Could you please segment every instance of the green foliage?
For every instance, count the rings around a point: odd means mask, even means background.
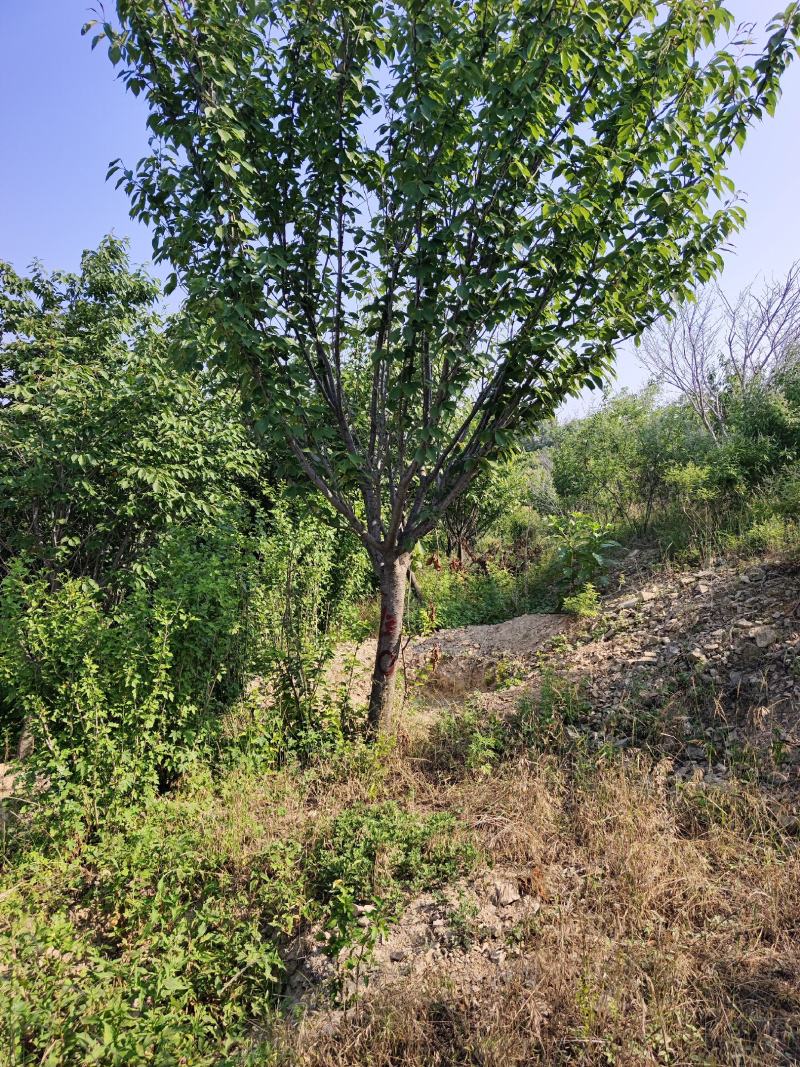
[[[668,504],[670,492],[666,474],[671,466],[704,455],[712,442],[691,411],[678,405],[657,406],[657,394],[652,388],[637,394],[623,393],[605,400],[600,408],[585,418],[573,421],[557,431],[553,451],[553,483],[563,507],[589,512],[601,521],[622,524],[641,534],[647,533],[654,515]]]
[[[474,847],[459,829],[456,819],[448,813],[420,816],[388,803],[346,809],[323,829],[312,853],[309,869],[316,896],[331,907],[337,942],[351,937],[358,918],[357,904],[370,906],[383,916],[396,916],[405,893],[443,885],[469,870],[476,858]]]
[[[80,275],[35,273],[24,279],[0,263],[0,365],[3,369],[0,433],[0,578],[14,557],[22,557],[57,582],[61,577],[88,578],[104,588],[107,600],[150,578],[146,559],[156,541],[178,527],[193,528],[200,535],[242,523],[243,483],[258,473],[256,454],[248,442],[234,395],[204,374],[180,374],[169,356],[167,338],[153,309],[159,290],[141,271],[131,270],[123,243],[107,237],[96,251],[84,253]]]
[[[353,599],[363,594],[365,565],[354,553],[354,539],[335,524],[329,507],[276,486],[268,508],[264,469],[246,431],[234,393],[206,371],[182,372],[171,361],[172,322],[166,330],[152,311],[159,290],[142,272],[130,269],[124,244],[109,238],[83,257],[80,275],[35,273],[23,279],[5,265],[0,271],[4,405],[0,409],[0,699],[5,736],[14,748],[22,730],[34,747],[24,767],[39,810],[57,811],[63,830],[81,820],[95,828],[112,805],[133,803],[168,787],[199,762],[218,759],[220,746],[246,748],[268,766],[293,753],[342,740],[346,711],[317,693],[321,673],[338,634],[353,627]],[[269,707],[255,705],[243,729],[222,730],[222,717],[255,672],[262,676]]]
[[[116,605],[107,609],[100,589],[90,579],[67,579],[57,589],[16,563],[0,587],[0,689],[12,695],[14,709],[34,742],[24,768],[41,801],[42,784],[68,826],[70,814],[84,817],[96,827],[112,804],[124,804],[167,786],[210,751],[220,705],[241,687],[245,668],[243,579],[247,568],[242,548],[228,537],[207,543],[201,551],[188,539],[178,536],[155,549],[146,560],[154,578],[152,589],[137,588]]]
[[[280,932],[295,929],[305,905],[297,842],[276,842],[247,857],[247,863],[208,826],[208,794],[202,791],[168,803],[153,801],[123,825],[108,829],[77,855],[46,859],[35,854],[13,870],[0,903],[0,945],[10,971],[9,996],[1,998],[0,1019],[8,1063],[31,1063],[120,1065],[138,1063],[211,1065],[227,1061],[227,1054],[247,1049],[245,1022],[269,1019],[283,970],[278,950]]]
[[[412,633],[426,633],[435,629],[498,623],[524,613],[540,610],[554,610],[558,607],[548,559],[539,564],[516,573],[490,562],[482,569],[452,570],[445,566],[439,570],[429,567],[419,573],[419,581],[425,605],[411,603],[406,625]]]
[[[477,476],[468,488],[451,505],[444,514],[443,523],[449,546],[448,552],[456,552],[463,563],[465,558],[474,554],[478,540],[523,505],[528,495],[529,488],[528,457],[522,454],[488,465]]]
[[[235,774],[212,789],[201,776],[187,782],[182,793],[150,801],[103,828],[95,839],[48,859],[34,851],[16,863],[0,886],[0,946],[9,993],[0,1000],[3,1063],[97,1064],[106,1067],[139,1063],[210,1065],[242,1063],[258,1030],[268,1027],[279,1002],[285,971],[282,957],[289,939],[312,920],[331,933],[329,952],[365,942],[355,904],[372,905],[368,930],[398,917],[405,894],[442,885],[470,869],[476,853],[451,815],[419,816],[391,804],[348,808],[322,826],[275,834],[245,809],[237,813],[236,798],[259,795],[258,779]],[[277,787],[266,799],[276,807],[288,800]]]
[[[600,604],[599,593],[593,584],[589,582],[572,595],[564,597],[562,603],[562,610],[576,615],[583,618],[595,618],[600,612]]]
[[[363,625],[356,611],[368,588],[368,564],[356,539],[322,508],[313,513],[278,497],[270,513],[269,527],[252,545],[255,558],[250,571],[251,583],[246,608],[250,646],[248,651],[250,668],[260,679],[261,706],[255,708],[237,741],[252,753],[259,750],[268,763],[295,755],[305,756],[338,746],[355,724],[354,710],[348,706],[345,682],[339,692],[323,685],[323,674],[338,641],[351,637],[363,638]]]
[[[599,385],[608,374],[616,341],[635,335],[722,265],[717,249],[744,220],[724,168],[753,123],[777,104],[781,76],[794,55],[800,16],[795,3],[773,21],[764,52],[746,63],[715,43],[733,21],[717,0],[662,5],[643,0],[536,3],[496,0],[475,4],[433,0],[421,10],[389,3],[347,3],[117,0],[117,23],[88,24],[95,43],[104,39],[128,89],[147,100],[152,151],[134,167],[112,166],[131,199],[132,214],[154,226],[157,258],[172,263],[196,321],[209,325],[211,345],[196,357],[222,366],[240,382],[260,433],[290,450],[299,469],[343,515],[371,554],[376,570],[425,536],[480,469],[583,385]]]
[[[743,387],[729,383],[717,397],[725,420],[725,433],[714,439],[688,404],[657,402],[658,396],[649,389],[638,395],[622,394],[606,401],[599,410],[556,431],[550,451],[558,508],[580,506],[599,523],[614,519],[622,533],[655,537],[665,552],[703,558],[726,546],[757,548],[791,543],[800,497],[796,472],[800,447],[800,392],[796,367],[791,363],[768,384],[758,379]]]
[[[465,769],[478,776],[488,776],[507,751],[508,741],[505,723],[494,714],[486,714],[485,710],[468,701],[456,710],[445,709],[435,726],[431,736],[431,744],[437,754],[437,763],[452,773]]]
[[[715,506],[720,493],[719,489],[715,482],[713,470],[711,466],[690,461],[682,465],[675,465],[668,470],[666,476],[667,483],[673,488],[675,501],[681,512],[685,523],[685,540],[704,557],[708,555],[713,545],[713,535],[716,527]]]
[[[595,578],[601,585],[608,581],[603,573],[609,562],[609,552],[620,545],[609,537],[610,529],[587,514],[579,512],[572,512],[562,516],[552,516],[546,521],[557,545],[557,561],[561,567],[562,575],[572,589]]]

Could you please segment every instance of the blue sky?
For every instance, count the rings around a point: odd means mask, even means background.
[[[108,161],[119,156],[132,163],[146,150],[144,103],[127,94],[116,78],[102,46],[93,53],[79,29],[90,15],[91,0],[0,0],[0,217],[0,256],[22,270],[37,256],[50,268],[74,269],[84,248],[94,246],[106,232],[131,238],[133,259],[147,262],[152,251],[147,230],[129,218],[125,194],[104,181]],[[800,63],[796,61],[784,81],[784,94],[775,118],[754,129],[744,149],[734,160],[730,173],[747,198],[748,222],[728,260],[722,281],[725,288],[735,292],[759,273],[783,273],[800,254],[800,212],[795,191],[800,183]],[[773,11],[783,8],[788,0],[729,0],[728,6],[738,20],[764,23]],[[631,352],[620,355],[619,381],[633,385],[642,378]]]

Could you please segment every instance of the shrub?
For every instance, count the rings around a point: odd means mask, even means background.
[[[95,1064],[114,1067],[137,1063],[212,1065],[242,1063],[276,1012],[285,979],[284,956],[292,938],[313,923],[332,933],[327,948],[332,955],[351,945],[361,950],[373,931],[399,915],[406,894],[440,885],[466,872],[475,860],[475,851],[451,815],[420,816],[392,804],[353,806],[310,830],[285,814],[296,797],[291,779],[269,781],[237,772],[212,789],[207,777],[194,775],[177,794],[148,800],[127,814],[119,809],[93,840],[49,858],[33,851],[17,861],[0,885],[0,949],[9,993],[0,999],[1,1063]],[[357,904],[374,906],[365,931],[358,921]]]
[[[0,687],[9,694],[34,743],[25,765],[30,783],[57,803],[63,818],[66,806],[96,826],[110,804],[128,803],[167,786],[209,752],[215,735],[219,708],[241,688],[246,664],[243,643],[245,556],[235,539],[222,537],[200,549],[179,536],[155,550],[147,561],[157,578],[151,588],[135,588],[114,607],[106,607],[101,589],[89,579],[69,579],[55,589],[17,563],[0,587]]]
[[[209,823],[209,794],[202,788],[175,801],[152,800],[139,808],[135,817],[107,829],[79,852],[48,860],[34,854],[13,870],[0,900],[0,953],[7,965],[8,995],[0,998],[0,1027],[5,1041],[5,1063],[97,1064],[110,1067],[138,1063],[213,1065],[247,1049],[249,1024],[269,1019],[284,973],[279,950],[283,934],[296,928],[306,905],[298,841],[266,843],[243,860],[235,841],[220,840]]]
[[[334,918],[342,935],[347,935],[357,920],[356,904],[371,905],[384,915],[397,915],[404,893],[445,884],[467,871],[477,858],[474,847],[458,830],[457,820],[447,812],[421,816],[402,809],[392,802],[346,809],[324,828],[314,847],[310,861],[311,882],[316,896],[326,905],[335,907]]]
[[[563,516],[553,516],[548,519],[548,526],[557,544],[557,561],[561,568],[562,576],[572,589],[595,578],[603,585],[607,581],[603,573],[609,562],[609,551],[620,546],[618,542],[610,538],[610,528],[582,512],[572,512]]]

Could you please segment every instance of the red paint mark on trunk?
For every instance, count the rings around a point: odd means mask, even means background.
[[[377,659],[378,668],[385,676],[389,676],[394,672],[399,655],[400,640],[393,642],[391,647],[384,648],[380,647],[393,641],[398,628],[398,623],[396,614],[386,611],[383,616],[379,633],[379,651]]]

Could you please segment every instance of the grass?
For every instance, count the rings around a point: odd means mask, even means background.
[[[508,1064],[789,1064],[800,1054],[800,991],[798,987],[800,895],[796,849],[763,799],[743,791],[724,803],[709,806],[703,792],[671,791],[659,766],[624,759],[597,767],[578,784],[555,760],[536,766],[523,759],[505,765],[496,778],[472,777],[452,789],[448,799],[476,829],[487,852],[495,861],[535,867],[545,897],[534,924],[515,935],[516,951],[506,964],[474,987],[453,979],[448,963],[418,979],[399,979],[368,998],[332,1033],[308,1046],[294,1039],[296,1061],[309,1065],[383,1065]]]
[[[428,1067],[456,1065],[752,1065],[780,1067],[800,1060],[800,871],[798,842],[786,798],[767,792],[754,776],[732,777],[723,788],[676,783],[670,776],[656,710],[648,706],[642,749],[620,753],[586,743],[592,709],[578,687],[551,670],[525,698],[509,691],[504,708],[488,715],[476,699],[439,717],[425,733],[378,746],[348,743],[308,767],[288,766],[270,775],[234,767],[216,782],[198,775],[139,812],[111,812],[105,829],[95,839],[20,842],[0,885],[0,958],[8,996],[0,999],[0,1064],[6,1067],[132,1064],[329,1067]],[[454,938],[449,956],[382,974],[360,993],[360,968],[412,898],[454,886],[448,922]],[[481,950],[476,901],[491,868],[517,874],[538,898],[538,909],[506,931],[503,961],[489,967]],[[288,1009],[286,961],[303,938],[320,946],[330,962],[329,1007],[299,1026]]]

